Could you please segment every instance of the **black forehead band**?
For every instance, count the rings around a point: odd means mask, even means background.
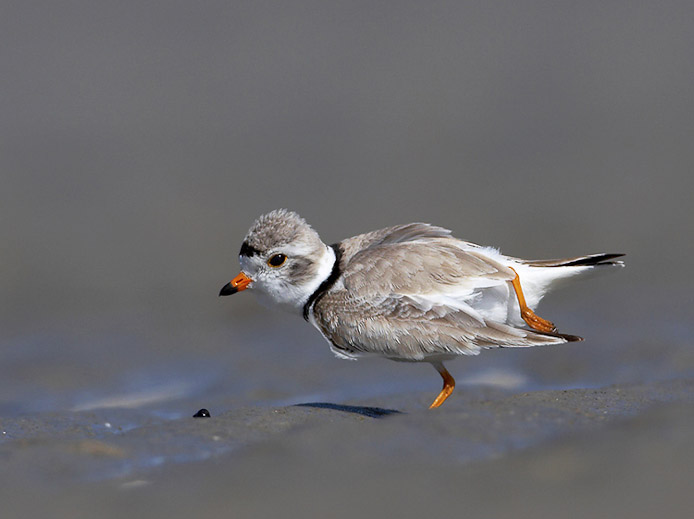
[[[241,256],[245,256],[250,257],[256,255],[260,255],[261,253],[259,250],[251,246],[245,241],[244,241],[241,247],[239,254]]]

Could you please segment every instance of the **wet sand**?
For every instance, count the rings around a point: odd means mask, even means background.
[[[350,404],[314,402],[282,407],[247,407],[231,409],[210,418],[152,419],[128,431],[118,424],[143,421],[138,411],[118,410],[54,414],[2,420],[4,440],[0,448],[4,517],[120,517],[147,513],[147,517],[327,517],[350,517],[383,514],[406,517],[421,517],[454,512],[472,516],[561,517],[684,517],[694,501],[691,491],[694,421],[694,379],[682,379],[665,382],[586,389],[521,392],[469,387],[437,411],[426,410],[429,394],[411,394]]]
[[[441,382],[430,366],[379,361],[346,362],[334,358],[312,328],[289,315],[220,322],[187,320],[180,328],[167,327],[151,316],[149,335],[119,344],[118,362],[98,362],[104,350],[93,352],[80,341],[65,341],[62,358],[11,355],[3,367],[5,388],[17,388],[18,396],[3,401],[0,417],[0,498],[4,518],[45,517],[68,518],[143,516],[154,518],[194,517],[391,517],[469,516],[474,517],[685,517],[694,500],[691,490],[694,420],[694,358],[691,345],[691,327],[686,318],[688,293],[684,291],[653,310],[635,296],[626,310],[608,297],[593,305],[590,313],[600,318],[586,319],[588,303],[580,300],[552,307],[552,314],[570,330],[582,330],[587,342],[565,347],[495,350],[449,364],[459,385],[441,409],[428,410]],[[94,364],[100,371],[87,371],[91,379],[28,377],[27,373],[78,372]],[[55,388],[34,401],[28,380]],[[652,328],[649,321],[634,322],[635,315],[649,315],[660,327]],[[201,407],[209,409],[211,418],[192,418]],[[158,351],[158,344],[167,344],[167,356]],[[191,361],[192,344],[200,355]]]

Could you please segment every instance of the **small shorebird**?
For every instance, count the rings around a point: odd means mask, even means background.
[[[583,340],[577,336],[558,333],[553,323],[536,315],[533,310],[551,287],[556,283],[595,269],[623,265],[622,261],[611,261],[623,255],[606,253],[556,260],[524,260],[503,255],[495,248],[481,246],[454,238],[449,230],[423,223],[404,224],[359,235],[329,246],[323,243],[317,233],[296,213],[282,209],[260,216],[251,227],[240,249],[241,273],[221,289],[220,295],[230,295],[250,288],[265,301],[302,315],[320,331],[338,357],[352,359],[367,355],[377,355],[393,360],[431,363],[443,379],[443,388],[430,407],[439,407],[453,391],[456,382],[442,363],[461,355],[474,355],[487,348],[551,345]]]

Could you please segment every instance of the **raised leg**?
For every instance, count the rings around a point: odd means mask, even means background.
[[[429,408],[436,408],[443,404],[443,403],[453,391],[455,387],[455,380],[446,369],[441,362],[432,362],[432,364],[439,373],[443,379],[443,387],[441,391]]]
[[[535,330],[543,332],[556,332],[557,330],[553,323],[538,316],[527,306],[522,290],[519,277],[517,273],[513,268],[509,267],[516,274],[514,279],[511,281],[518,300],[522,319],[527,323],[529,327]]]

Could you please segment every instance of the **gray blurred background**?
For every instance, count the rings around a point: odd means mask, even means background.
[[[397,222],[427,221],[453,229],[456,235],[522,257],[556,257],[603,251],[628,253],[628,269],[556,294],[544,312],[567,332],[612,338],[628,332],[656,337],[691,331],[692,179],[694,120],[694,37],[691,2],[226,2],[4,2],[0,11],[0,377],[0,408],[7,413],[69,407],[158,381],[189,380],[175,390],[187,395],[215,368],[214,381],[234,378],[223,391],[261,386],[262,369],[301,379],[312,364],[350,370],[339,387],[358,376],[359,367],[340,368],[319,336],[300,320],[264,310],[247,294],[219,300],[217,290],[238,272],[237,252],[244,234],[257,215],[280,206],[296,210],[329,242]],[[382,364],[372,377],[415,376],[415,368]],[[305,382],[329,392],[327,376]],[[616,355],[607,369],[612,374],[624,359]],[[419,367],[427,384],[438,385],[429,371]],[[252,393],[259,402],[282,393],[271,393]]]

